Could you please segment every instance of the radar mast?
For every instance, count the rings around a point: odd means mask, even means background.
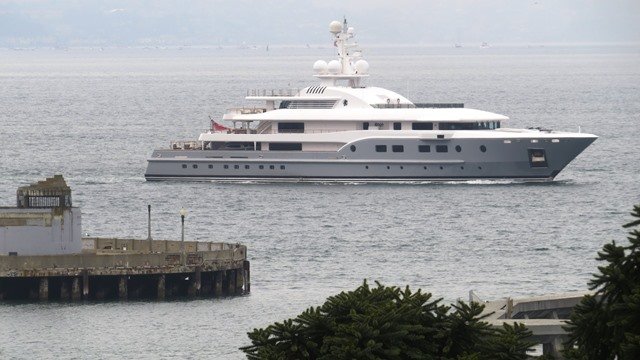
[[[353,27],[349,27],[345,18],[342,23],[339,21],[332,21],[329,25],[329,31],[333,34],[334,45],[337,49],[338,60],[332,60],[328,63],[322,60],[315,61],[313,68],[316,74],[314,76],[320,79],[323,86],[336,86],[337,80],[347,80],[350,87],[361,87],[361,79],[368,76],[369,65],[362,57],[362,53],[358,46],[357,42],[353,41],[355,35],[355,31]]]

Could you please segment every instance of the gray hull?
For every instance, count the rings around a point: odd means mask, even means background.
[[[155,150],[149,159],[145,176],[146,180],[228,180],[235,181],[250,180],[273,181],[378,181],[384,182],[407,181],[440,181],[482,179],[513,179],[527,181],[550,181],[571,161],[594,141],[595,137],[571,137],[558,140],[540,139],[534,143],[529,139],[515,139],[508,143],[501,139],[467,139],[439,141],[416,139],[365,139],[353,142],[335,152],[211,150]],[[375,152],[376,145],[387,145],[387,152]],[[430,145],[430,152],[419,152],[419,145]],[[436,145],[447,145],[447,152],[436,152]],[[392,152],[393,145],[402,147],[402,152]],[[542,150],[544,162],[539,156]]]

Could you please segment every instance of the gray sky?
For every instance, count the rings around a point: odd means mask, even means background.
[[[328,22],[346,16],[351,26],[355,26],[360,43],[375,44],[443,44],[480,42],[485,41],[491,44],[510,43],[640,42],[640,0],[429,0],[425,1],[409,0],[265,0],[259,1],[237,0],[152,0],[0,0],[0,46],[105,46],[174,45],[287,45],[326,44],[328,40]]]

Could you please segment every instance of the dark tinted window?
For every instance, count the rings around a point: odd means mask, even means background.
[[[259,169],[262,169],[260,170],[264,169],[264,165],[259,165]]]
[[[280,169],[283,170],[285,169],[285,165],[280,165]]]
[[[187,165],[186,164],[182,164],[182,168],[187,168]]]
[[[436,152],[440,153],[444,153],[448,152],[448,146],[446,145],[436,145]]]
[[[445,122],[441,122],[440,124],[439,122],[439,129],[442,130],[473,130],[478,128],[478,124],[476,123],[471,123],[453,122],[449,123]]]
[[[225,164],[223,167],[225,168],[223,169],[228,169],[229,167],[230,166]]]
[[[487,150],[485,145],[481,145],[480,148],[481,152],[486,152],[486,150]]]
[[[239,169],[239,165],[234,165],[234,169]]]
[[[350,148],[351,151],[354,152],[356,151],[356,146],[355,145],[351,145]]]
[[[375,146],[376,152],[387,152],[387,146],[385,145],[377,145]]]
[[[213,167],[213,165],[209,164],[208,167],[210,169],[214,168]]]
[[[195,170],[196,168],[197,170],[198,166],[197,164],[193,164],[192,166]]]
[[[245,169],[250,169],[250,166],[249,165],[245,165]]]
[[[369,128],[369,124],[368,122],[364,122],[363,125],[363,130],[368,130]]]
[[[268,148],[272,151],[301,151],[302,149],[302,144],[300,143],[270,143]]]
[[[415,130],[433,130],[433,123],[429,122],[418,122],[416,123],[412,123],[412,129]]]
[[[461,152],[462,149],[460,145],[456,145],[455,149],[457,153],[458,152]]]
[[[431,150],[430,145],[419,145],[418,148],[419,152],[430,152]]]
[[[278,123],[278,132],[281,133],[304,133],[304,123]]]
[[[399,122],[394,122],[393,125],[393,129],[396,130],[401,130],[401,123]]]
[[[404,148],[403,145],[392,145],[392,151],[395,152],[404,152]]]

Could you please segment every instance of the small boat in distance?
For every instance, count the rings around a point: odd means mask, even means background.
[[[583,133],[553,131],[539,128],[518,129],[506,128],[507,117],[496,113],[466,108],[460,103],[415,103],[396,92],[382,88],[366,86],[362,83],[369,75],[369,63],[363,59],[362,52],[354,41],[355,31],[345,21],[332,21],[329,26],[338,59],[327,62],[318,59],[312,66],[319,83],[300,90],[252,90],[247,92],[246,100],[261,101],[263,105],[230,109],[222,119],[231,123],[231,127],[212,120],[210,129],[192,141],[171,141],[170,148],[155,149],[148,161],[145,178],[149,180],[298,181],[386,182],[407,181],[441,181],[483,179],[513,179],[525,181],[550,181],[598,137]]]

